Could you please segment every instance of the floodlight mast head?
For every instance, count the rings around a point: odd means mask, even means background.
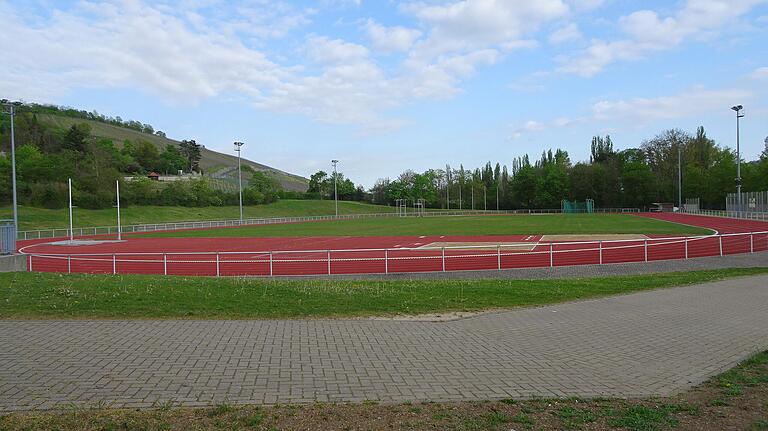
[[[735,111],[737,115],[737,117],[744,117],[744,113],[740,111],[742,111],[744,109],[742,105],[736,105],[731,108],[731,109]]]
[[[234,142],[235,151],[241,152],[241,147],[246,144],[243,143],[243,142],[236,141],[238,142]]]

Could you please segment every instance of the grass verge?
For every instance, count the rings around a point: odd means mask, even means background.
[[[141,236],[158,237],[286,237],[309,236],[406,236],[429,235],[496,235],[581,234],[653,234],[660,235],[711,234],[712,230],[660,220],[623,214],[548,214],[546,215],[529,215],[441,217],[407,218],[375,218],[251,226],[235,228],[174,231],[150,233]]]
[[[151,206],[126,206],[121,209],[122,225],[183,221],[239,219],[239,206],[204,207]],[[244,216],[248,218],[331,215],[335,212],[334,202],[330,200],[281,200],[272,204],[249,206],[244,206]],[[68,213],[66,208],[53,209],[19,206],[20,230],[56,228],[68,228]],[[74,227],[116,226],[116,210],[111,208],[94,210],[75,208],[73,215]],[[394,207],[354,202],[339,201],[339,214],[359,214],[395,212]],[[10,218],[12,209],[8,206],[0,207],[0,218]]]
[[[59,430],[177,429],[218,430],[246,429],[251,430],[349,430],[353,429],[382,430],[613,430],[652,431],[673,429],[692,430],[766,430],[768,424],[768,351],[754,356],[731,370],[690,391],[673,397],[629,400],[603,399],[539,399],[523,401],[507,400],[479,402],[439,403],[408,403],[396,405],[380,405],[375,403],[349,404],[280,405],[271,407],[239,406],[224,401],[206,408],[175,408],[172,400],[157,404],[154,409],[134,410],[109,408],[103,405],[88,407],[73,407],[65,411],[18,413],[0,415],[0,430],[54,429]],[[737,393],[728,389],[737,384],[743,388]]]
[[[34,273],[0,273],[0,319],[73,318],[160,318],[237,319],[346,317],[432,313],[452,311],[473,311],[538,305],[719,280],[727,278],[768,273],[768,268],[741,268],[733,269],[578,279],[533,280],[414,280],[372,281],[314,280],[285,280],[127,275],[101,275]]]

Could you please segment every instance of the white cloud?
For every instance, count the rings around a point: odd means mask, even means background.
[[[764,79],[768,79],[768,67],[761,67],[755,70],[748,76],[752,79],[760,80]]]
[[[560,69],[562,72],[572,73],[587,77],[595,75],[612,62],[640,59],[655,52],[673,49],[688,39],[704,37],[719,31],[726,25],[735,21],[754,7],[766,0],[746,0],[735,2],[728,0],[687,0],[686,5],[671,16],[662,17],[654,10],[639,10],[619,19],[618,26],[627,37],[614,41],[593,40],[590,46],[576,55],[561,59],[564,63]]]
[[[555,44],[560,44],[566,42],[582,39],[582,35],[578,28],[577,24],[572,23],[555,31],[550,35],[549,39],[550,43]]]
[[[377,23],[370,18],[366,24],[366,30],[374,48],[384,52],[405,51],[409,50],[414,43],[422,34],[419,30],[399,26],[387,27]]]
[[[619,100],[604,100],[594,103],[589,109],[589,114],[581,117],[573,118],[562,117],[547,121],[528,120],[521,125],[513,129],[512,138],[517,139],[527,133],[544,131],[589,122],[609,122],[613,124],[623,122],[634,125],[644,125],[657,121],[674,120],[682,118],[695,118],[713,112],[727,112],[730,106],[752,99],[752,93],[739,89],[730,89],[710,90],[700,87],[694,87],[674,95],[651,98],[638,98]]]
[[[428,40],[423,43],[421,49],[429,53],[438,54],[449,51],[468,50],[516,41],[524,34],[537,30],[541,24],[565,16],[570,9],[562,0],[541,0],[526,2],[512,2],[500,0],[463,0],[440,4],[418,2],[405,4],[402,9],[432,27]]]
[[[750,92],[738,89],[708,90],[701,87],[695,87],[675,95],[652,98],[639,98],[611,101],[607,100],[596,102],[592,107],[593,118],[597,120],[610,120],[627,119],[635,123],[643,123],[658,120],[667,120],[693,117],[712,112],[721,111],[726,112],[730,106],[748,100],[752,97]]]
[[[361,61],[366,61],[369,57],[369,52],[367,48],[361,45],[347,42],[340,39],[332,39],[322,36],[312,36],[307,40],[306,49],[308,58],[318,63],[325,64],[355,64]]]

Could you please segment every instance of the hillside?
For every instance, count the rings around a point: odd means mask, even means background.
[[[91,128],[92,135],[97,137],[111,139],[118,147],[126,140],[135,141],[142,140],[152,143],[161,150],[167,145],[179,146],[180,142],[176,140],[137,131],[97,121],[38,112],[37,117],[42,122],[61,129],[67,129],[74,124],[87,123]],[[243,164],[251,167],[255,170],[267,173],[277,180],[284,190],[304,192],[307,190],[308,180],[302,177],[282,171],[278,169],[245,159],[242,159]],[[231,176],[237,174],[225,169],[229,167],[237,166],[237,156],[221,153],[207,149],[203,149],[200,164],[205,173],[214,173],[221,170],[227,171]]]

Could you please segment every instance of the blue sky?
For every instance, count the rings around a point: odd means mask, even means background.
[[[525,152],[537,157],[545,148],[566,148],[574,162],[587,159],[591,136],[610,133],[619,148],[633,147],[669,127],[693,131],[701,124],[720,145],[735,146],[734,103],[747,107],[742,124],[742,152],[747,159],[758,157],[768,130],[768,0],[631,1],[627,0],[423,0],[220,1],[216,0],[156,1],[0,1],[0,26],[5,34],[0,65],[0,97],[66,105],[149,123],[176,139],[194,139],[212,149],[231,152],[233,140],[245,141],[244,157],[304,176],[329,167],[331,158],[340,158],[340,169],[356,182],[368,186],[380,177],[395,177],[405,169],[423,170],[451,164],[477,168],[487,161],[506,163]]]

